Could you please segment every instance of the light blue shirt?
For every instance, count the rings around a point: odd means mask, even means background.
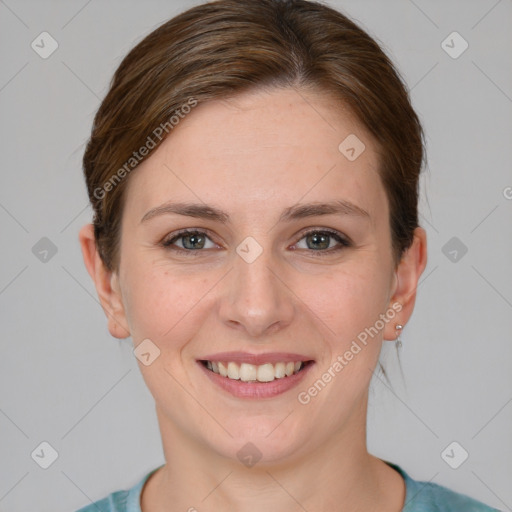
[[[488,506],[464,494],[458,493],[435,483],[414,480],[403,470],[395,464],[385,461],[389,465],[399,472],[405,481],[406,489],[405,504],[401,512],[499,512],[499,510]],[[113,493],[101,500],[99,500],[75,512],[141,512],[140,499],[142,488],[148,479],[159,467],[144,476],[138,483],[128,490],[121,490]]]

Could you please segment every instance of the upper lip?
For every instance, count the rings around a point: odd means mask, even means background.
[[[312,358],[302,355],[294,353],[277,352],[256,354],[245,352],[224,352],[205,356],[199,360],[201,361],[226,362],[246,363],[256,365],[261,365],[267,363],[274,364],[280,362],[304,362],[311,361]]]

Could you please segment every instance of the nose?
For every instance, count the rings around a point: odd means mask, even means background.
[[[295,311],[294,302],[294,294],[286,284],[286,280],[282,266],[278,265],[269,251],[265,250],[254,261],[248,262],[237,254],[234,258],[234,265],[224,284],[224,291],[219,312],[222,320],[228,327],[241,330],[255,341],[269,341],[264,338],[282,329],[291,323]]]

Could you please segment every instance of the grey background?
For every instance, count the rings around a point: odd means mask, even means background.
[[[0,99],[1,119],[0,228],[2,237],[0,275],[1,350],[0,369],[0,511],[72,511],[115,490],[132,486],[147,472],[164,462],[152,398],[145,386],[132,353],[131,339],[121,341],[111,338],[92,283],[84,267],[77,237],[79,228],[91,219],[81,168],[81,159],[94,114],[116,67],[129,49],[160,23],[200,1],[72,1],[0,0]],[[373,381],[368,419],[368,442],[371,453],[400,465],[414,478],[435,482],[470,495],[500,509],[512,511],[512,436],[512,269],[512,171],[512,0],[404,1],[331,1],[327,3],[346,12],[382,44],[404,75],[427,134],[429,166],[422,178],[421,222],[428,232],[429,262],[419,287],[415,313],[403,333],[402,365],[406,384],[401,379],[392,342],[386,344],[381,358],[391,376],[393,390],[377,376]],[[60,46],[48,59],[42,59],[30,46],[41,31],[48,31]],[[469,48],[455,60],[446,53],[440,43],[455,30],[469,43]],[[470,454],[458,469],[451,469],[440,454],[454,440]],[[42,469],[30,455],[45,440],[58,452],[58,459],[47,469]],[[58,251],[42,262],[31,250],[44,236],[51,240]],[[453,236],[467,247],[467,253],[454,262],[445,255],[453,247],[443,248]]]

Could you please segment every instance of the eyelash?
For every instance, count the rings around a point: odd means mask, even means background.
[[[345,248],[351,247],[352,243],[345,238],[337,231],[323,228],[325,229],[315,229],[307,231],[301,233],[300,237],[296,243],[297,243],[307,236],[314,234],[321,234],[328,235],[336,240],[340,245],[334,248],[319,250],[305,249],[314,256],[323,257],[336,253]],[[174,234],[172,238],[162,240],[161,246],[169,250],[179,253],[185,253],[189,256],[197,256],[202,250],[196,250],[184,249],[177,247],[172,247],[173,243],[186,235],[206,235],[211,241],[211,237],[205,231],[190,229],[185,229]]]

